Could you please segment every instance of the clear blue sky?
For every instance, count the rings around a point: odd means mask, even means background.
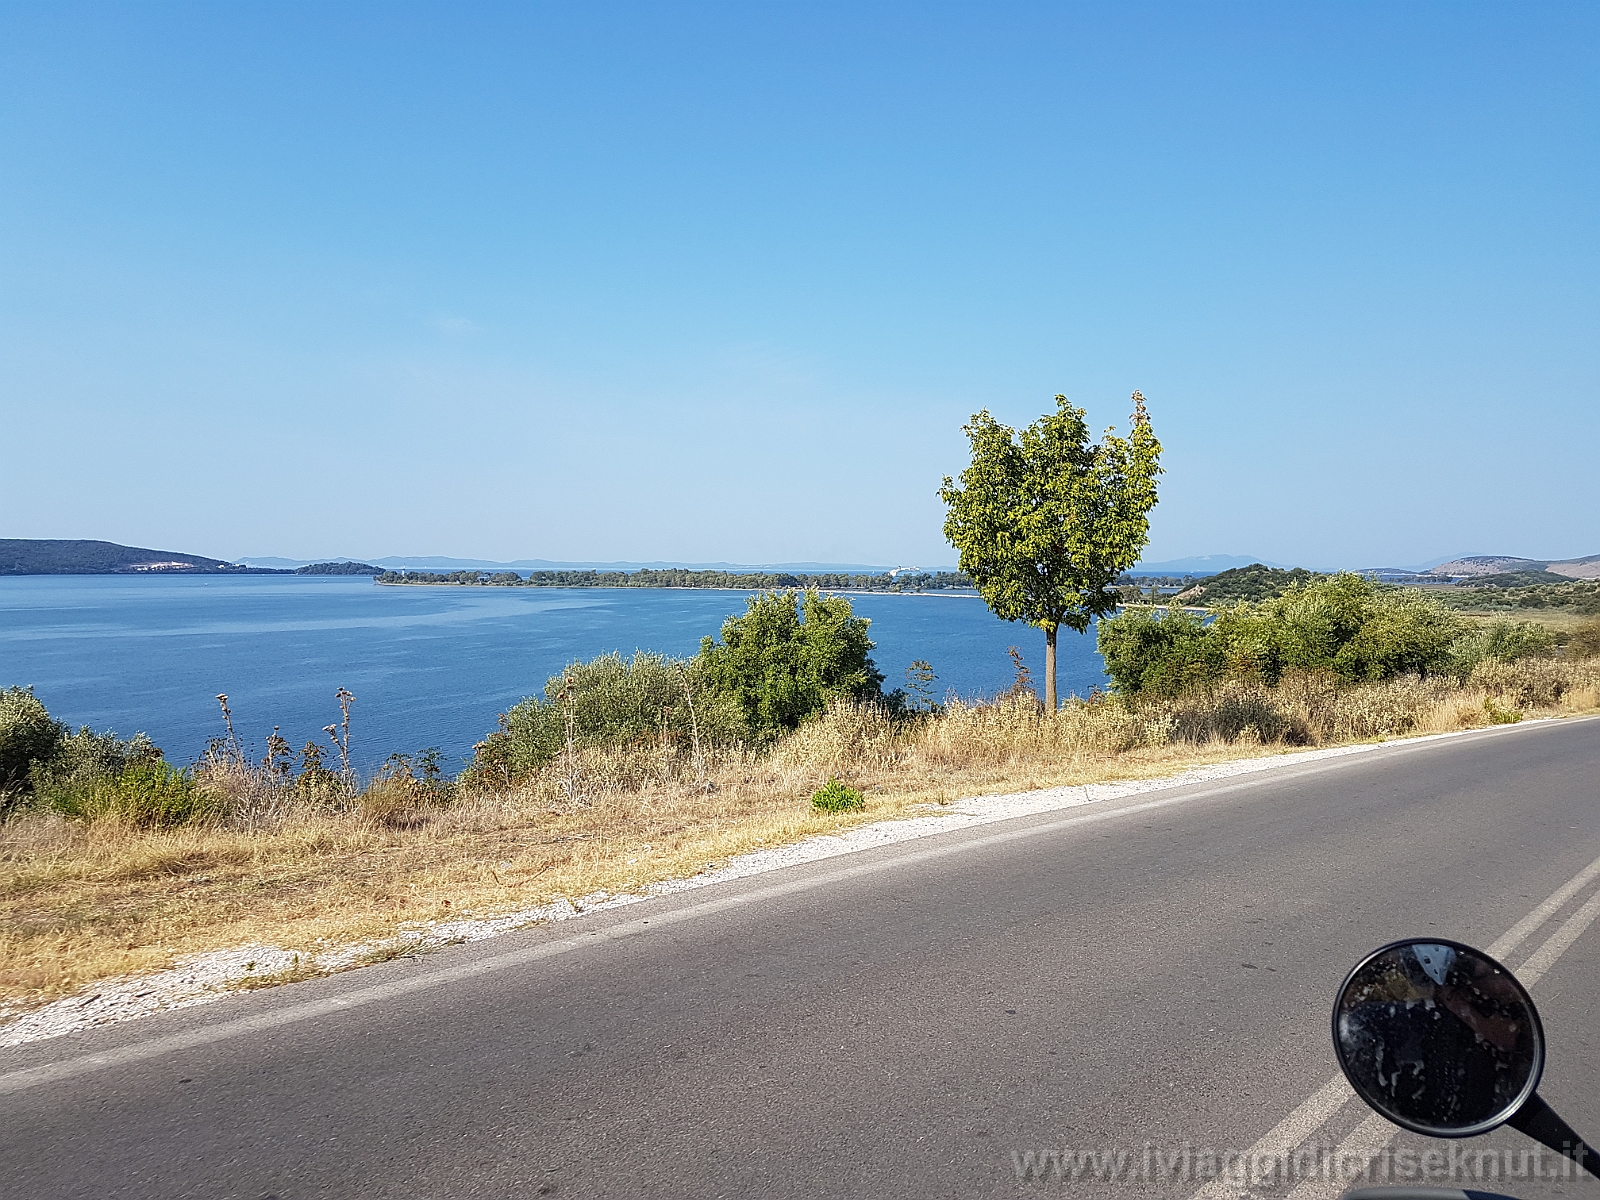
[[[1600,552],[1597,254],[1600,8],[1593,4],[776,5],[406,4],[0,6],[0,419],[6,458],[2,536],[99,538],[209,554],[948,563],[937,483],[963,466],[962,422],[979,407],[1024,424],[1065,391],[1100,426],[1125,423],[1131,389],[1146,393],[1169,468],[1146,559],[1233,552],[1314,566],[1404,564],[1459,551],[1561,556]]]

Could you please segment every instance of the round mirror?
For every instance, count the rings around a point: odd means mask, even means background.
[[[1537,1012],[1527,992],[1507,969],[1480,952],[1462,944],[1445,941],[1406,940],[1381,947],[1352,970],[1340,990],[1333,1014],[1333,1036],[1339,1063],[1357,1093],[1374,1109],[1403,1128],[1431,1136],[1464,1137],[1483,1133],[1508,1121],[1535,1091],[1542,1072],[1545,1042]]]

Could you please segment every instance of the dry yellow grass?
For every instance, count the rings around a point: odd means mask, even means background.
[[[1506,621],[1525,621],[1544,627],[1561,639],[1588,625],[1596,623],[1596,616],[1570,610],[1556,609],[1521,608],[1501,610],[1477,610],[1471,609],[1455,610],[1457,615],[1481,625],[1486,625]]]
[[[1196,765],[1323,744],[1475,727],[1498,713],[1560,714],[1600,708],[1600,663],[1536,662],[1482,670],[1466,683],[1414,679],[1343,690],[1316,678],[1293,680],[1274,690],[1233,682],[1206,696],[1130,708],[1116,701],[1075,702],[1050,719],[1028,703],[954,707],[938,718],[896,723],[875,709],[839,706],[761,756],[730,752],[708,763],[709,791],[687,757],[656,749],[585,755],[577,770],[579,802],[570,802],[557,768],[513,791],[464,791],[446,805],[380,789],[339,811],[267,801],[241,777],[233,822],[153,832],[110,820],[87,823],[28,813],[0,825],[0,998],[13,1010],[67,995],[108,976],[163,968],[186,954],[256,943],[312,954],[330,947],[390,937],[405,923],[502,913],[697,873],[734,855],[983,793],[1173,774]],[[833,815],[813,812],[809,794],[832,774],[867,793],[865,812]]]

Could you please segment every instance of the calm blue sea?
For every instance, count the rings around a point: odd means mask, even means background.
[[[173,762],[191,761],[222,728],[215,695],[227,693],[239,733],[257,752],[275,724],[297,748],[339,717],[333,693],[341,684],[357,696],[352,718],[352,758],[368,771],[392,751],[440,747],[452,761],[463,761],[504,710],[575,660],[643,648],[686,657],[729,616],[744,611],[747,593],[712,590],[379,587],[365,578],[281,577],[50,576],[0,578],[0,687],[30,683],[55,716],[71,725],[150,734]],[[1038,678],[1043,658],[1043,635],[1034,628],[1000,622],[975,597],[852,595],[855,612],[870,619],[875,661],[893,689],[913,659],[928,659],[940,678],[935,688],[965,697],[994,694],[1013,680],[1007,646],[1018,645]],[[1084,693],[1105,680],[1091,634],[1062,636],[1059,657],[1061,691]]]

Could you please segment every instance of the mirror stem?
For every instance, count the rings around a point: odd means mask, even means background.
[[[1535,1093],[1506,1123],[1547,1147],[1577,1162],[1592,1176],[1600,1179],[1600,1155],[1586,1145],[1579,1135]]]

